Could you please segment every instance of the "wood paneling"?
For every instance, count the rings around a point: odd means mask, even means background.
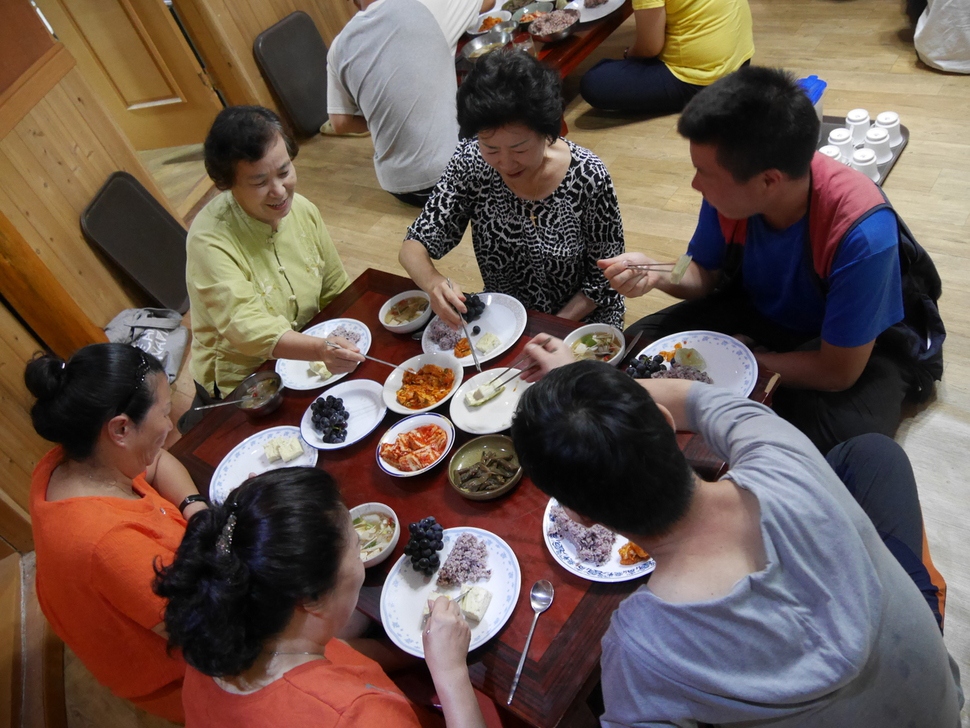
[[[21,675],[20,665],[21,659],[21,596],[20,555],[14,554],[0,560],[0,726],[13,726],[14,715],[20,710],[15,711],[21,700],[19,680]]]
[[[0,11],[3,15],[3,22],[0,26],[0,94],[13,84],[40,58],[54,46],[54,41],[37,17],[35,12],[29,3],[11,0],[0,3]]]
[[[276,105],[255,61],[252,50],[256,36],[293,12],[301,10],[311,16],[328,47],[356,10],[350,0],[174,0],[174,5],[189,34],[204,60],[207,69],[229,104],[258,104],[276,109]]]

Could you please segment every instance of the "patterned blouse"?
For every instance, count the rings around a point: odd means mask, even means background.
[[[407,237],[423,244],[433,259],[439,259],[459,244],[467,226],[471,221],[473,246],[486,290],[512,295],[527,308],[555,315],[580,290],[598,306],[583,321],[604,322],[623,328],[624,298],[611,288],[595,261],[624,253],[622,222],[612,181],[602,161],[588,150],[565,140],[571,152],[571,163],[559,187],[547,198],[535,201],[521,199],[510,190],[497,171],[482,158],[476,138],[461,142],[422,212],[408,229]]]

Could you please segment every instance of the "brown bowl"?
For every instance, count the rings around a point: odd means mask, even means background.
[[[497,498],[512,490],[522,477],[522,469],[518,462],[512,441],[508,436],[492,434],[472,439],[456,451],[449,462],[448,471],[449,483],[459,494],[468,499],[483,501]],[[486,449],[504,454],[511,453],[513,457],[513,463],[517,468],[516,473],[505,483],[496,489],[487,491],[472,491],[466,490],[459,486],[457,472],[460,469],[473,466],[481,460]]]
[[[279,374],[271,370],[256,372],[248,377],[233,391],[231,398],[239,401],[238,407],[249,417],[258,418],[274,412],[282,403],[282,381]]]

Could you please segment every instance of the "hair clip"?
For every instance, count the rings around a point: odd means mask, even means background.
[[[235,514],[231,514],[228,518],[216,542],[216,547],[217,553],[221,556],[226,556],[230,553],[233,535],[237,520]]]
[[[62,371],[66,369],[66,361],[62,361],[61,364],[60,368]]]

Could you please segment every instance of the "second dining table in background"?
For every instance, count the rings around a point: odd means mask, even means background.
[[[469,663],[473,685],[529,725],[546,728],[557,725],[571,711],[586,712],[585,700],[599,678],[600,641],[619,602],[643,583],[643,579],[616,584],[593,583],[565,571],[544,546],[541,522],[548,498],[526,477],[508,494],[490,502],[463,499],[447,482],[447,458],[427,473],[411,478],[393,478],[382,471],[376,461],[376,445],[389,426],[404,416],[389,411],[382,423],[365,438],[343,449],[321,451],[317,464],[335,477],[348,508],[369,501],[383,502],[395,510],[405,530],[407,523],[432,515],[445,527],[471,526],[491,531],[506,541],[517,555],[522,575],[520,596],[511,617],[496,637],[470,654]],[[231,449],[247,437],[267,428],[282,425],[298,425],[309,404],[327,390],[284,391],[284,402],[275,413],[254,421],[236,408],[215,408],[170,449],[184,463],[202,493],[206,495],[214,470]],[[389,297],[416,287],[409,279],[369,268],[310,323],[341,317],[354,318],[368,325],[372,334],[371,355],[396,363],[421,353],[421,344],[408,334],[391,334],[378,323],[378,311]],[[555,584],[556,600],[538,624],[513,704],[504,706],[532,618],[528,588],[540,578]],[[530,311],[522,339],[485,368],[502,368],[516,361],[530,337],[544,332],[562,338],[580,323]],[[380,620],[380,591],[388,571],[403,552],[406,538],[402,538],[389,560],[368,570],[357,608],[371,618]],[[681,448],[703,477],[715,477],[724,467],[697,435],[677,433]],[[367,360],[349,376],[383,383],[389,372],[386,366]],[[769,373],[761,371],[752,399],[768,400]],[[455,449],[475,435],[458,432]],[[465,368],[466,378],[475,374],[474,368]],[[447,416],[447,402],[438,408]]]

